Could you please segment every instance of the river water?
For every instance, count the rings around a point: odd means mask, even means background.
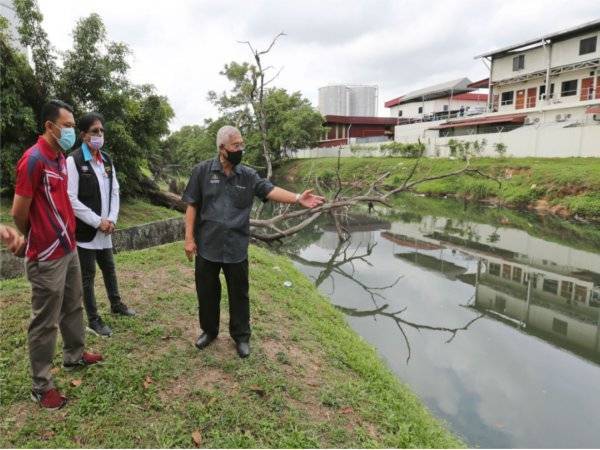
[[[344,221],[352,238],[340,244],[332,222],[326,218],[286,244],[282,251],[289,252],[296,264],[345,315],[350,326],[374,346],[395,374],[417,394],[433,414],[447,422],[448,426],[472,447],[600,447],[600,232],[599,227],[576,225],[549,217],[543,218],[496,208],[468,207],[456,201],[405,197],[398,200],[394,208],[352,213]]]

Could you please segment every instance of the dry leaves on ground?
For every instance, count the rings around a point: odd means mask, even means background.
[[[201,432],[199,430],[195,430],[192,434],[192,440],[195,446],[195,447],[199,448],[201,446],[202,440]]]

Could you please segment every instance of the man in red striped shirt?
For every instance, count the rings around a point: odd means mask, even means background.
[[[65,159],[63,152],[71,148],[75,140],[73,110],[68,104],[58,100],[52,100],[44,106],[42,113],[42,124],[44,132],[35,145],[25,151],[18,163],[12,214],[18,229],[27,237],[26,258],[26,273],[32,288],[32,317],[28,332],[28,345],[33,378],[32,399],[45,408],[57,409],[65,405],[67,400],[54,386],[51,374],[52,361],[59,327],[63,338],[63,364],[66,371],[96,363],[102,360],[102,355],[84,352],[84,332],[81,273],[76,250],[75,229],[75,219],[67,191],[67,175]]]

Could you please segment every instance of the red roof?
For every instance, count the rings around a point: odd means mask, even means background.
[[[432,127],[431,129],[441,129],[479,125],[502,123],[523,123],[527,114],[506,114],[508,115],[490,116],[449,121],[436,127]]]
[[[489,78],[484,78],[486,79],[479,80],[467,85],[468,88],[478,89],[483,88],[488,88],[489,86]]]
[[[452,97],[454,101],[455,100],[476,101],[487,102],[488,98],[488,94],[466,93],[462,93],[464,94],[459,94]]]
[[[396,105],[401,103],[403,97],[402,96],[388,101],[384,103],[384,106],[387,107],[392,107]]]
[[[399,122],[397,118],[389,117],[382,117],[360,116],[349,116],[329,115],[325,115],[325,123],[348,124],[355,124],[378,125],[395,125]]]

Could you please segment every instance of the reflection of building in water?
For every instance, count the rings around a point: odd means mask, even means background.
[[[385,230],[389,229],[391,225],[389,221],[384,221],[376,217],[363,215],[349,214],[342,223],[345,230],[352,233],[352,248],[365,248],[375,243],[375,231]],[[339,240],[335,225],[332,221],[322,227],[327,232],[322,234],[316,245],[324,249],[331,250],[335,250],[339,245]]]
[[[512,258],[519,260],[525,264],[546,268],[553,272],[557,272],[558,266],[563,266],[570,271],[579,268],[600,274],[600,254],[573,248],[553,242],[540,239],[530,235],[524,231],[512,228],[504,227],[499,228],[484,224],[427,216],[418,223],[408,223],[394,222],[390,230],[392,232],[434,243],[439,243],[439,239],[452,239],[459,245],[468,242],[472,246],[481,245],[481,248],[496,254],[504,252]]]
[[[498,229],[485,225],[470,223],[455,224],[429,217],[419,224],[409,223],[393,223],[392,232],[381,233],[384,238],[391,240],[401,248],[402,258],[432,270],[442,272],[450,263],[447,254],[449,248],[462,255],[468,255],[480,261],[478,273],[460,272],[458,267],[447,269],[459,279],[476,287],[474,307],[508,323],[517,324],[528,332],[600,362],[600,255],[537,239],[522,231],[504,228]],[[446,249],[435,252],[436,247]]]
[[[459,276],[467,272],[469,264],[465,264],[464,255],[459,255],[454,251],[447,249],[443,246],[404,235],[388,232],[382,232],[381,236],[397,245],[394,251],[394,256],[426,270],[442,274],[446,278],[454,280]]]
[[[529,333],[537,335],[558,345],[600,362],[600,335],[599,308],[600,292],[592,286],[586,286],[585,293],[580,280],[563,278],[551,283],[544,283],[551,279],[536,272],[525,272],[526,267],[513,266],[482,260],[481,269],[478,275],[472,274],[460,277],[462,281],[469,282],[477,288],[473,307],[481,311],[490,313],[501,320],[514,321]],[[555,286],[569,286],[580,286],[580,297],[571,292],[563,291]]]

